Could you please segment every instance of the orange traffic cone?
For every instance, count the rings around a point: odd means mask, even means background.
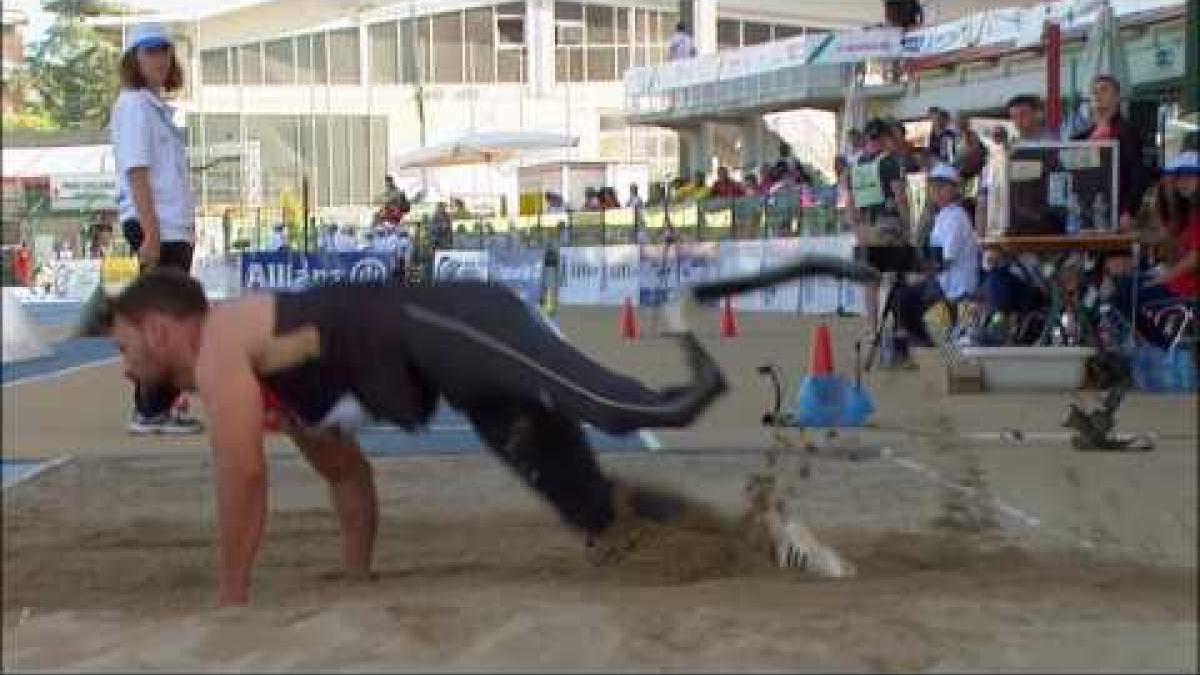
[[[637,340],[640,334],[637,315],[630,298],[626,297],[624,301],[620,316],[620,329],[622,338],[628,340]]]
[[[738,328],[736,317],[733,310],[731,297],[726,296],[724,299],[720,317],[720,325],[719,330],[721,338],[737,338]]]
[[[810,376],[827,376],[833,374],[833,358],[829,326],[821,323],[816,329],[810,356]]]

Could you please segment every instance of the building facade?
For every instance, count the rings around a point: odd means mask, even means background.
[[[566,133],[580,138],[576,148],[539,154],[530,161],[573,160],[644,166],[651,181],[671,177],[678,168],[679,140],[670,130],[625,125],[622,77],[628,67],[662,63],[682,8],[702,25],[689,27],[702,50],[737,47],[793,35],[808,29],[779,16],[717,13],[715,0],[681,2],[556,2],[552,0],[412,2],[350,10],[339,3],[290,0],[265,3],[174,26],[194,48],[188,97],[182,101],[194,154],[207,156],[238,155],[204,173],[200,181],[201,202],[211,210],[234,204],[276,203],[285,192],[298,192],[305,177],[317,210],[366,205],[377,200],[394,155],[476,131],[536,130]],[[513,167],[472,167],[398,173],[401,188],[426,188],[443,195],[506,194],[515,205],[517,188]]]

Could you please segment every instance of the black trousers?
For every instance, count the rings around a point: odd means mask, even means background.
[[[400,296],[398,333],[423,384],[440,394],[449,405],[464,412],[488,447],[558,511],[567,524],[591,534],[602,532],[614,519],[613,485],[599,467],[584,432],[584,422],[609,433],[624,433],[643,428],[687,426],[727,389],[720,370],[695,337],[689,334],[679,338],[692,376],[688,383],[655,391],[596,362],[559,337],[547,323],[509,291],[489,284],[454,283],[410,288]],[[377,359],[368,379],[391,378],[382,364],[390,359]],[[363,381],[358,388],[359,393],[392,391]],[[386,407],[364,400],[369,409]]]
[[[144,417],[155,417],[168,412],[180,394],[179,390],[170,386],[154,386],[148,387],[135,384],[134,393],[135,410]],[[179,269],[189,274],[192,266],[194,247],[190,242],[176,241],[166,241],[161,244],[158,266]],[[135,254],[139,251],[144,240],[144,233],[137,219],[130,219],[123,222],[123,232],[129,245]]]

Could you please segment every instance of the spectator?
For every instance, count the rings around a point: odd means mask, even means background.
[[[1181,153],[1164,167],[1164,175],[1170,177],[1171,193],[1164,198],[1170,205],[1167,211],[1167,228],[1171,235],[1173,255],[1158,273],[1147,278],[1139,278],[1138,297],[1139,314],[1134,321],[1141,336],[1151,343],[1161,348],[1168,348],[1171,338],[1149,318],[1148,313],[1164,306],[1186,302],[1194,304],[1200,297],[1200,153],[1188,151]],[[1132,275],[1115,276],[1115,292],[1111,299],[1114,305],[1128,319],[1131,313]]]
[[[898,160],[884,150],[885,139],[891,134],[884,120],[876,118],[870,121],[864,131],[866,140],[863,154],[851,169],[851,222],[855,227],[858,246],[898,245],[908,243],[911,219],[904,172]],[[869,332],[874,333],[878,327],[879,285],[866,287],[866,298]]]
[[[929,119],[931,126],[928,138],[927,151],[937,161],[949,164],[954,163],[957,138],[957,134],[951,123],[950,113],[945,109],[935,106],[928,109]]]
[[[1013,124],[1015,131],[1015,142],[1026,141],[1034,141],[1057,140],[1057,135],[1045,127],[1043,102],[1038,96],[1030,94],[1020,94],[1009,99],[1006,108],[1009,120]]]
[[[284,224],[280,222],[274,224],[268,238],[267,250],[273,252],[286,250],[287,244],[287,237]]]
[[[610,187],[603,187],[600,192],[600,198],[601,208],[606,209],[616,209],[620,208],[620,202],[614,189]]]
[[[585,190],[585,196],[583,208],[585,210],[601,210],[601,205],[598,192],[595,188],[587,187]]]
[[[692,58],[697,55],[697,50],[692,36],[687,32],[685,24],[681,22],[676,24],[675,31],[671,36],[668,43],[668,61],[673,61],[683,59]]]
[[[744,196],[745,192],[742,186],[731,178],[727,167],[722,166],[718,168],[718,174],[717,179],[711,187],[710,194],[711,198],[731,200]]]
[[[398,189],[391,174],[384,177],[384,185],[383,206],[386,207],[390,206],[398,208],[403,208],[406,213],[408,209],[408,202],[404,193]]]
[[[977,133],[971,129],[970,118],[964,113],[959,113],[956,121],[958,129],[957,137],[958,142],[955,154],[956,160],[954,164],[963,183],[964,193],[968,195],[975,195],[975,180],[981,175],[983,168],[989,159],[989,152]]]
[[[631,184],[629,187],[629,198],[626,203],[626,207],[633,210],[633,228],[634,226],[633,239],[634,243],[642,244],[647,242],[642,240],[647,238],[645,216],[645,203],[639,193],[639,188],[637,184]]]
[[[451,247],[452,243],[452,224],[450,215],[445,202],[438,202],[431,218],[431,226],[433,245],[435,249],[443,249]]]
[[[337,250],[340,252],[352,252],[358,250],[357,239],[355,229],[350,225],[344,225],[339,233],[337,241]]]
[[[885,151],[897,159],[905,173],[920,173],[919,153],[907,139],[907,130],[904,123],[894,118],[888,118],[885,123],[889,133],[883,139]]]
[[[925,312],[939,301],[947,302],[953,317],[956,303],[974,294],[978,284],[980,251],[971,220],[961,203],[961,179],[956,170],[947,164],[939,164],[931,170],[928,177],[931,199],[937,209],[929,245],[941,250],[941,261],[937,264],[927,264],[927,272],[933,271],[937,273],[916,286],[902,286],[897,289],[897,321],[919,345],[932,346],[933,342],[923,320]]]
[[[324,225],[324,230],[321,234],[318,242],[319,250],[326,252],[337,252],[337,239],[338,229],[336,223],[329,223]]]
[[[1092,122],[1086,129],[1073,136],[1073,140],[1116,140],[1118,144],[1118,169],[1117,198],[1120,230],[1127,231],[1133,226],[1134,218],[1140,208],[1145,188],[1141,166],[1141,143],[1136,128],[1125,120],[1120,111],[1120,85],[1113,76],[1101,74],[1093,79],[1091,90],[1092,102]]]

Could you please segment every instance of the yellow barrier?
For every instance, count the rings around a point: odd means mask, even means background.
[[[103,259],[101,265],[101,281],[106,286],[122,286],[132,280],[137,276],[139,269],[138,259],[133,256],[108,256]]]

